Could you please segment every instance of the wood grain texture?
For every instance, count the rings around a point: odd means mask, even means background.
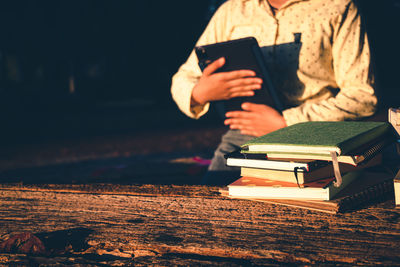
[[[237,266],[249,264],[262,265],[294,264],[371,265],[400,265],[399,247],[400,243],[400,210],[396,210],[392,200],[356,211],[337,215],[245,200],[229,199],[219,195],[217,187],[157,185],[92,185],[34,185],[28,186],[0,185],[0,242],[15,234],[23,232],[32,232],[43,241],[47,251],[46,255],[0,254],[0,263],[9,264],[60,264],[155,265],[222,265]]]

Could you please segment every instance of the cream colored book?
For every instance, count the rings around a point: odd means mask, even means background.
[[[260,178],[264,178],[277,181],[282,181],[296,183],[301,185],[307,183],[321,179],[330,177],[334,177],[334,170],[332,164],[309,171],[300,168],[290,171],[261,168],[241,167],[241,176],[244,176]],[[349,164],[340,164],[340,169],[342,174],[353,171],[369,167],[375,166],[382,163],[382,154],[379,154],[365,164],[356,166]]]
[[[400,169],[399,169],[397,174],[394,179],[394,188],[395,200],[395,204],[397,208],[400,208]]]
[[[334,178],[330,178],[322,179],[305,184],[301,188],[298,184],[267,179],[263,179],[243,176],[232,183],[228,185],[229,196],[234,197],[241,197],[261,199],[298,199],[321,200],[331,200],[350,183],[359,177],[356,172],[351,172],[343,176],[343,181],[339,187],[333,185]]]

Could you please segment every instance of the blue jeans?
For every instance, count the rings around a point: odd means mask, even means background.
[[[224,155],[239,149],[241,145],[254,138],[253,136],[245,135],[241,134],[239,130],[228,130],[222,137],[221,141],[219,145],[215,151],[210,165],[207,172],[203,178],[200,184],[211,185],[227,185],[240,177],[240,167],[231,167],[226,165],[226,160],[224,157]]]

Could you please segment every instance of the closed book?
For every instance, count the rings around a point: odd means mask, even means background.
[[[305,159],[301,160],[271,160],[267,159],[266,155],[258,154],[252,154],[256,156],[253,156],[244,154],[237,152],[226,155],[226,159],[227,157],[226,166],[239,167],[259,168],[277,170],[283,170],[292,171],[296,169],[300,169],[306,171],[310,171],[315,170],[330,164],[328,161],[312,160]],[[261,155],[258,158],[257,155]]]
[[[242,145],[243,151],[255,151],[269,153],[273,152],[283,154],[288,153],[293,154],[297,153],[314,155],[331,155],[332,151],[339,155],[344,155],[373,140],[390,132],[394,133],[393,126],[387,122],[353,121],[312,121],[308,122],[299,123],[283,128],[260,137],[255,138]]]
[[[349,174],[344,175],[342,184],[338,187],[333,185],[334,178],[328,178],[315,181],[300,186],[296,183],[277,181],[263,178],[247,177],[242,176],[232,183],[228,185],[229,196],[263,199],[302,199],[325,200],[330,200],[357,177],[350,172]]]
[[[232,196],[229,195],[228,190],[224,189],[219,190],[223,196],[224,196],[236,199],[245,199],[255,201],[292,207],[329,213],[335,214],[343,212],[355,210],[370,205],[391,199],[392,199],[394,194],[393,185],[396,186],[393,182],[394,173],[378,167],[355,172],[356,176],[352,182],[347,185],[345,189],[342,190],[331,200],[299,199],[287,199],[277,198],[273,199]]]
[[[248,37],[210,44],[195,47],[195,52],[198,59],[198,65],[202,71],[212,62],[222,57],[226,60],[224,65],[215,72],[228,72],[238,70],[246,69],[254,71],[257,77],[262,78],[263,82],[261,90],[255,90],[255,96],[237,97],[227,100],[218,102],[217,104],[223,104],[222,106],[225,112],[232,110],[242,110],[241,106],[243,102],[263,103],[273,107],[278,110],[283,110],[283,105],[279,97],[278,92],[275,88],[273,81],[265,63],[263,53],[255,37],[250,36]]]
[[[294,183],[303,184],[311,182],[317,180],[329,177],[334,177],[334,169],[331,162],[328,164],[319,168],[313,168],[308,170],[305,168],[300,168],[292,169],[291,171],[287,170],[282,170],[262,168],[241,167],[241,176],[249,176],[259,178],[266,178],[271,180],[291,182]],[[340,169],[342,174],[352,171],[358,170],[364,168],[375,166],[382,163],[382,154],[379,154],[365,164],[356,166],[349,164],[340,164]]]
[[[398,170],[398,172],[394,179],[393,183],[394,185],[395,202],[395,206],[398,208],[400,208],[400,170]]]
[[[395,142],[394,136],[389,133],[384,136],[376,138],[376,139],[359,147],[348,153],[348,155],[341,155],[337,157],[338,162],[341,163],[351,164],[355,166],[365,164],[369,160],[374,157],[378,154],[389,145]],[[282,153],[278,152],[258,153],[254,153],[246,152],[246,154],[262,154],[266,158],[271,160],[284,161],[298,161],[307,160],[332,161],[332,157],[329,155],[325,155],[301,153]]]

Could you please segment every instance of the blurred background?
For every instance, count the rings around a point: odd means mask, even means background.
[[[125,157],[136,155],[167,153],[211,153],[218,141],[221,131],[215,127],[221,124],[212,113],[197,121],[187,118],[178,110],[170,95],[170,85],[172,76],[186,59],[214,11],[223,1],[218,0],[186,1],[166,1],[88,0],[80,1],[14,0],[0,2],[0,180],[17,181],[21,175],[7,172],[28,167],[22,176],[35,172],[31,167],[84,161]],[[64,167],[60,170],[49,172],[66,172]],[[101,162],[95,165],[104,166],[107,162]],[[118,161],[112,164],[122,165]]]
[[[18,130],[26,130],[41,125],[40,121],[51,114],[71,114],[77,112],[92,112],[97,109],[128,108],[140,108],[142,114],[151,107],[169,109],[174,108],[169,91],[171,77],[186,58],[215,8],[219,5],[219,1],[198,1],[196,4],[186,1],[32,1],[16,0],[18,1],[0,1],[0,105],[2,116],[9,124],[8,130],[18,134]]]
[[[83,0],[79,1],[13,0],[1,0],[0,5],[0,98],[1,139],[0,164],[13,159],[33,160],[41,148],[64,142],[62,148],[58,147],[53,154],[61,155],[61,149],[66,155],[73,145],[67,141],[75,139],[76,150],[82,149],[97,137],[98,141],[85,149],[93,151],[105,142],[104,136],[113,136],[121,142],[128,136],[172,130],[189,129],[211,129],[223,127],[213,111],[198,121],[190,120],[180,113],[170,97],[170,84],[172,76],[186,59],[202,31],[215,10],[224,0],[171,1]],[[358,0],[358,4],[364,16],[376,64],[381,93],[384,97],[386,106],[399,106],[399,50],[400,0],[375,1],[371,0]],[[205,144],[200,142],[199,147],[214,147],[220,136],[212,135],[215,139]],[[132,151],[135,146],[127,146],[120,142],[119,146]],[[183,149],[194,149],[195,145],[189,145]]]

